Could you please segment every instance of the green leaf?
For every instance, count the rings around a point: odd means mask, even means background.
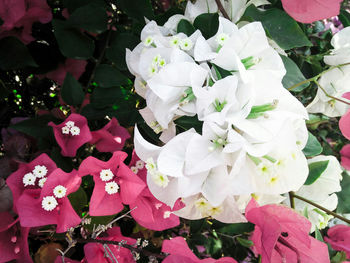
[[[341,192],[337,192],[338,200],[337,213],[341,213],[342,214],[346,213],[350,213],[350,176],[345,172],[343,173],[343,178],[340,185],[341,185]]]
[[[322,235],[319,229],[316,227],[315,230],[315,238],[320,241],[323,242],[324,242]]]
[[[52,23],[53,25],[55,37],[56,37],[60,50],[64,56],[77,59],[87,59],[92,57],[95,48],[94,41],[85,35],[78,29],[72,26],[68,21],[64,21],[53,19]]]
[[[207,39],[208,39],[216,34],[218,30],[219,26],[219,17],[218,13],[206,13],[200,15],[195,18],[193,25],[195,28],[200,30],[203,36]]]
[[[102,6],[95,3],[90,4],[86,5],[79,8],[74,11],[69,18],[69,23],[75,27],[82,28],[89,32],[96,33],[101,33],[106,30],[107,30],[107,26],[108,18],[106,11]]]
[[[188,36],[192,35],[195,31],[196,30],[194,26],[187,20],[185,19],[181,19],[177,26],[177,33],[179,33],[181,32],[187,35]]]
[[[68,198],[72,206],[80,217],[84,209],[84,207],[88,205],[88,199],[86,193],[82,187],[78,187],[80,188],[75,192],[68,195]]]
[[[311,157],[320,154],[323,150],[322,146],[321,145],[317,139],[313,134],[309,132],[308,135],[308,140],[306,145],[303,150],[303,154],[304,153],[306,157]]]
[[[252,232],[254,229],[254,224],[248,223],[233,223],[235,224],[230,224],[226,226],[216,229],[216,231],[224,234],[231,235],[242,234]]]
[[[283,86],[287,89],[298,83],[302,82],[302,81],[306,80],[304,76],[297,65],[296,65],[294,61],[289,58],[285,56],[281,55],[281,57],[287,72],[282,81]],[[305,83],[292,90],[294,92],[299,92],[309,86],[309,83]]]
[[[123,93],[122,93],[120,88],[105,88],[103,89],[99,88],[95,88],[91,96],[91,104],[96,108],[106,108],[107,106],[112,105],[119,99],[117,98],[123,97]]]
[[[62,156],[60,152],[62,151],[57,147],[54,147],[51,151],[50,158],[56,163],[57,167],[68,173],[72,171],[73,168],[72,159],[67,157]]]
[[[97,67],[95,74],[94,80],[98,83],[99,86],[103,88],[108,87],[118,86],[126,84],[128,84],[129,81],[127,77],[122,74],[119,70],[109,65],[105,64],[102,64]]]
[[[84,94],[82,86],[70,73],[67,73],[63,84],[61,88],[61,94],[62,98],[67,104],[77,106],[75,105],[79,105],[83,102],[85,94]]]
[[[43,115],[35,118],[29,119],[28,119],[10,126],[10,127],[33,137],[38,138],[48,137],[52,129],[49,125],[48,127],[48,122],[52,121],[53,117],[50,115]]]
[[[325,161],[322,161],[310,163],[308,166],[309,166],[309,174],[307,179],[304,185],[310,185],[314,183],[328,167],[329,160]]]
[[[249,17],[256,21],[261,21],[267,33],[282,49],[287,50],[298,47],[312,46],[312,44],[299,26],[298,23],[282,10],[274,8],[267,10],[261,10],[257,9],[254,5],[250,5],[246,10],[244,17]]]
[[[67,8],[69,13],[71,14],[77,9],[83,6],[93,3],[97,4],[101,6],[104,6],[105,4],[104,0],[63,0],[64,7],[66,7]]]
[[[251,240],[244,239],[239,237],[236,237],[236,240],[243,246],[248,248],[254,245],[253,241]]]
[[[341,252],[337,252],[336,255],[331,258],[331,263],[341,263],[346,261],[347,260],[347,256],[345,252],[343,251],[339,251]]]
[[[309,114],[309,120],[306,120],[307,127],[313,130],[316,130],[320,124],[327,123],[329,121],[329,117],[328,117],[324,115]]]
[[[145,23],[144,17],[145,17],[151,20],[154,18],[154,15],[152,7],[150,0],[131,0],[133,1],[127,0],[117,0],[117,6],[129,16],[136,19],[140,22]]]
[[[126,49],[127,48],[131,50],[140,42],[139,38],[134,35],[130,33],[116,33],[112,35],[110,44],[106,51],[106,56],[110,61],[114,62],[117,68],[121,70],[126,70],[127,66],[125,61],[125,57]]]
[[[29,52],[27,48],[21,41],[14,37],[7,37],[0,40],[0,68],[3,70],[9,70],[22,68],[27,67],[36,67],[38,66],[33,59]]]
[[[346,27],[350,26],[350,13],[347,11],[342,9],[341,11],[340,9],[340,14],[338,16],[339,19],[342,23],[344,27]]]
[[[87,218],[91,218],[91,222],[90,224],[85,226],[88,230],[92,231],[95,224],[95,228],[96,227],[99,225],[106,225],[112,221],[115,217],[117,215],[112,215],[108,216],[90,216]]]
[[[198,133],[202,133],[202,131],[203,121],[199,121],[197,115],[192,117],[186,116],[180,117],[179,119],[175,120],[176,125],[186,131],[192,128],[196,128],[195,129]]]
[[[205,224],[206,224],[206,220],[204,219],[200,219],[196,220],[190,220],[189,224],[190,228],[190,232],[193,233],[199,233],[202,229]]]

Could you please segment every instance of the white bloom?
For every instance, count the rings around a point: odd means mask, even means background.
[[[169,42],[171,47],[179,47],[180,43],[181,39],[180,41],[179,37],[175,36],[173,36],[170,40]]]
[[[222,34],[218,34],[216,37],[216,41],[217,41],[219,45],[223,46],[229,37],[226,33],[220,33]]]
[[[58,204],[57,200],[52,196],[47,196],[43,198],[42,203],[42,208],[47,211],[51,211],[56,208],[56,207]]]
[[[72,128],[71,127],[75,126],[75,122],[71,121],[67,121],[69,122],[66,122],[65,126],[66,124],[66,127]]]
[[[36,165],[33,171],[33,173],[37,178],[41,178],[47,175],[48,170],[47,170],[46,166],[42,165]]]
[[[63,127],[62,128],[62,134],[69,134],[70,130],[70,128],[66,126],[65,126]]]
[[[42,188],[43,188],[44,185],[47,179],[46,177],[42,178],[38,181],[38,183],[39,187]]]
[[[158,171],[152,171],[154,172],[150,172],[151,177],[155,184],[163,188],[164,188],[168,186],[169,180],[167,176]]]
[[[119,187],[117,183],[113,181],[111,182],[106,183],[105,187],[105,191],[109,194],[111,195],[117,193],[118,193],[119,189]]]
[[[137,174],[138,172],[138,168],[134,166],[131,166],[130,168],[133,173]]]
[[[112,180],[114,176],[113,172],[109,169],[103,169],[102,171],[101,169],[100,175],[100,179],[103,181],[108,181]]]
[[[53,191],[54,194],[56,198],[61,198],[65,197],[67,192],[67,188],[61,185],[59,185],[55,187]]]
[[[30,173],[28,173],[24,175],[22,180],[25,187],[26,186],[31,185],[35,185],[36,178],[34,174]]]
[[[143,44],[147,47],[149,47],[154,42],[154,38],[152,36],[148,36],[143,42]]]
[[[71,135],[75,136],[80,135],[80,128],[76,126],[74,126],[70,128]]]
[[[332,51],[330,55],[324,57],[324,60],[326,64],[334,66],[342,64],[349,63],[350,61],[350,28],[346,27],[334,35],[331,41],[331,43],[334,48]]]
[[[145,164],[142,160],[138,160],[136,163],[136,167],[139,169],[143,169],[145,165]]]
[[[192,49],[193,45],[193,43],[190,38],[187,38],[180,41],[180,48],[183,50],[188,51]]]

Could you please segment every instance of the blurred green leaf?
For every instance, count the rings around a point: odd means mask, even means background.
[[[47,125],[48,123],[49,122],[53,120],[53,117],[50,115],[41,115],[41,116],[34,118],[28,119],[10,126],[10,127],[33,137],[38,138],[48,137],[52,129],[51,127]]]
[[[95,88],[91,96],[91,104],[96,108],[105,108],[110,105],[113,105],[118,99],[123,97],[123,95],[120,88],[116,87],[112,88],[103,88],[105,89],[99,88]]]
[[[219,17],[218,13],[206,13],[200,15],[195,18],[193,25],[195,28],[200,30],[203,36],[207,39],[208,39],[216,34],[218,30],[219,26]]]
[[[145,23],[144,17],[145,19],[145,17],[151,20],[154,18],[154,15],[152,7],[150,0],[131,0],[133,1],[127,0],[116,0],[117,4],[117,6],[129,16],[136,19],[140,22]]]
[[[338,17],[341,22],[342,23],[344,27],[346,27],[350,26],[350,14],[347,10],[341,9],[339,14]]]
[[[249,17],[256,21],[261,21],[267,33],[282,49],[287,50],[298,47],[312,46],[312,44],[304,33],[301,29],[296,21],[290,17],[287,13],[282,10],[274,8],[267,10],[261,10],[257,9],[254,5],[250,5],[246,10],[244,17]]]
[[[57,167],[68,173],[72,171],[73,167],[72,163],[72,159],[67,157],[62,156],[60,152],[62,151],[57,147],[53,147],[50,154],[51,159],[56,163]]]
[[[67,104],[72,105],[74,106],[79,105],[83,102],[85,94],[84,93],[82,85],[69,73],[67,73],[63,84],[61,88],[61,94],[62,98]]]
[[[98,84],[100,88],[105,88],[114,87],[126,84],[130,83],[129,82],[128,78],[122,74],[119,70],[109,65],[105,64],[102,64],[97,67],[95,74],[94,81],[96,81]]]
[[[325,161],[322,161],[310,163],[308,166],[309,166],[309,173],[306,182],[303,184],[306,185],[310,185],[314,183],[328,167],[329,160]]]
[[[38,66],[33,59],[26,46],[19,40],[15,37],[7,37],[0,40],[0,68],[3,70],[9,70],[22,68],[27,67],[36,67]]]
[[[254,224],[248,223],[235,223],[233,224],[229,224],[226,226],[216,229],[216,231],[225,234],[230,235],[234,235],[248,233],[253,231],[254,229]]]
[[[181,32],[187,35],[188,36],[192,35],[195,31],[196,30],[194,26],[187,20],[185,19],[181,19],[178,24],[177,27],[177,33],[179,33]]]
[[[206,219],[200,219],[198,220],[190,220],[189,223],[191,233],[197,233],[201,231],[204,226],[206,222]]]
[[[306,157],[311,157],[320,154],[323,150],[323,149],[320,143],[317,139],[313,134],[309,132],[308,135],[308,140],[306,146],[304,147],[303,152],[304,153]]]
[[[84,207],[88,205],[88,199],[86,194],[83,188],[82,187],[78,187],[80,188],[75,192],[68,195],[68,198],[72,206],[80,217],[84,209]]]
[[[287,72],[282,81],[283,86],[287,89],[293,86],[294,85],[306,80],[304,76],[297,65],[296,65],[294,61],[287,57],[282,55],[280,55],[281,57]],[[294,92],[299,92],[308,87],[309,83],[305,83],[292,90]]]
[[[68,20],[70,24],[76,27],[84,29],[89,32],[94,33],[101,33],[107,29],[107,25],[108,19],[106,11],[102,6],[95,3],[90,3],[92,4],[85,5],[81,7],[76,9],[70,16]]]
[[[236,237],[236,240],[243,246],[248,248],[254,245],[253,241],[251,240],[243,239],[245,238]]]
[[[346,213],[350,213],[350,176],[346,173],[348,172],[345,172],[341,175],[343,175],[343,178],[341,182],[341,191],[336,193],[338,197],[338,200],[337,213],[341,213],[342,214]]]
[[[316,227],[315,230],[315,238],[320,241],[323,242],[324,242],[322,235],[319,229]]]
[[[92,57],[95,47],[94,41],[85,35],[78,29],[74,27],[67,21],[62,21],[57,19],[53,19],[52,22],[55,36],[59,46],[60,50],[64,56],[77,59],[87,59]]]

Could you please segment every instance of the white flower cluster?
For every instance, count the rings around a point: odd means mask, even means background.
[[[319,87],[316,95],[314,99],[307,107],[308,112],[313,113],[321,113],[330,117],[338,117],[344,115],[350,107],[342,102],[336,100],[331,97],[340,98],[348,102],[350,102],[347,98],[341,98],[345,93],[350,92],[350,28],[345,28],[333,36],[331,43],[334,48],[331,53],[331,54],[324,57],[324,62],[330,66],[337,66],[322,74],[318,84],[324,89],[324,91]],[[331,96],[330,98],[327,94]]]
[[[110,195],[117,193],[119,191],[119,187],[117,183],[115,181],[111,181],[114,177],[114,176],[113,172],[109,169],[102,169],[100,173],[100,179],[105,182],[106,182],[105,187],[105,191]]]
[[[158,26],[153,20],[146,24],[141,34],[141,42],[133,51],[127,50],[126,60],[130,72],[135,75],[135,88],[137,93],[146,99],[147,107],[140,111],[147,124],[157,133],[162,133],[160,139],[166,144],[161,147],[151,144],[144,139],[135,126],[135,149],[138,156],[146,162],[148,187],[155,197],[171,207],[180,197],[187,206],[174,213],[184,218],[195,219],[210,216],[224,222],[235,222],[246,221],[242,214],[249,199],[253,196],[261,204],[282,202],[284,198],[281,194],[299,190],[307,178],[308,172],[308,163],[302,151],[307,141],[308,136],[305,121],[308,117],[305,107],[282,86],[282,79],[286,72],[281,58],[268,41],[261,23],[256,22],[245,25],[240,28],[227,19],[220,17],[217,34],[206,40],[198,29],[190,37],[182,33],[174,33],[178,22],[182,19],[193,21],[190,17],[175,15],[163,26]],[[175,120],[183,116],[196,116],[202,125],[201,133],[191,129],[176,135]]]
[[[70,121],[66,122],[64,127],[62,127],[62,134],[68,135],[69,134],[73,135],[71,136],[76,136],[80,134],[80,129],[77,125],[76,127],[75,124],[73,121]]]
[[[42,188],[47,178],[45,176],[47,175],[48,171],[46,166],[42,165],[36,165],[32,171],[33,172],[26,173],[23,177],[22,182],[23,180],[24,187],[31,186],[35,186],[36,184],[36,179],[39,179],[38,182],[37,181],[39,187]]]
[[[58,203],[57,199],[55,198],[60,199],[66,196],[67,192],[67,188],[61,185],[57,185],[53,190],[53,195],[55,196],[47,196],[43,197],[42,202],[42,208],[47,211],[52,211],[57,207]]]

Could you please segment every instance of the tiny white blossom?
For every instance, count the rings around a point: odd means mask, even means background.
[[[163,217],[164,219],[169,218],[172,213],[171,211],[165,211]]]
[[[161,55],[157,54],[159,55],[156,55],[152,60],[152,64],[157,65],[158,65],[160,60],[161,60]]]
[[[119,187],[117,183],[113,181],[113,182],[106,183],[105,187],[105,191],[109,194],[111,195],[117,193],[119,189]]]
[[[102,171],[101,169],[100,175],[100,179],[103,181],[111,181],[109,180],[113,179],[114,175],[112,171],[109,169],[103,169]]]
[[[154,182],[159,186],[164,188],[168,185],[169,181],[168,177],[160,172],[158,171],[153,171],[152,173],[151,171],[151,176]]]
[[[42,165],[39,165],[35,166],[35,167],[33,171],[33,173],[37,178],[41,178],[47,175],[48,170],[47,170],[46,166]]]
[[[193,43],[190,38],[186,38],[188,39],[184,39],[180,41],[180,48],[183,50],[188,51],[192,49],[193,45]]]
[[[170,41],[170,45],[173,47],[178,47],[180,43],[180,39],[176,36],[175,36],[173,37],[172,37]]]
[[[62,186],[63,185],[59,185],[55,187],[53,191],[54,195],[56,196],[54,197],[61,198],[62,198],[66,196],[67,191],[66,187]]]
[[[164,67],[166,64],[165,58],[164,60],[163,58],[159,60],[158,65],[160,68]]]
[[[139,169],[143,169],[145,165],[145,164],[142,160],[138,160],[136,163],[136,167]]]
[[[69,127],[65,126],[63,127],[62,128],[62,134],[69,134],[70,130]]]
[[[225,42],[226,42],[229,37],[227,34],[223,33],[220,33],[222,34],[218,34],[216,37],[216,40],[219,45],[223,46]]]
[[[148,47],[154,42],[154,40],[152,36],[148,36],[143,42],[144,45]]]
[[[157,73],[158,72],[158,68],[157,65],[152,64],[149,68],[148,70],[149,72],[149,76],[151,77]]]
[[[73,136],[80,135],[80,128],[76,126],[74,126],[70,128],[70,131]]]
[[[148,240],[143,240],[142,245],[141,245],[143,248],[147,246],[148,246],[149,242]]]
[[[66,127],[72,128],[71,127],[75,126],[75,122],[71,121],[67,121],[69,122],[66,122]]]
[[[138,168],[134,166],[133,166],[129,168],[131,169],[131,171],[136,174],[138,173]]]
[[[43,188],[44,185],[47,179],[46,177],[42,178],[41,178],[38,183],[39,187]]]
[[[57,200],[52,196],[47,196],[43,198],[42,203],[42,208],[47,211],[51,211],[56,208],[56,207],[58,204]]]
[[[36,179],[35,175],[31,173],[26,173],[28,174],[25,174],[23,178],[23,182],[24,186],[33,185],[35,185],[35,181]]]
[[[148,158],[146,161],[146,169],[151,172],[152,171],[156,170],[156,165],[153,159],[154,158]]]

